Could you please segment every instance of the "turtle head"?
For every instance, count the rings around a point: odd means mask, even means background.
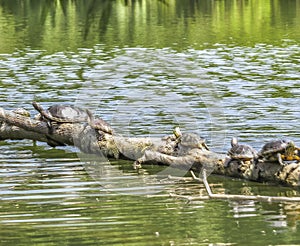
[[[287,147],[291,148],[295,148],[295,144],[294,141],[289,141],[287,145]]]
[[[175,127],[173,131],[173,133],[176,137],[177,138],[181,137],[182,135],[181,131],[179,127]]]
[[[237,146],[238,144],[238,139],[235,137],[233,137],[231,141],[231,146],[234,147],[232,146]]]
[[[285,153],[286,151],[286,156],[293,156],[295,153],[296,147],[294,142],[293,141],[289,141],[287,145],[286,149]]]

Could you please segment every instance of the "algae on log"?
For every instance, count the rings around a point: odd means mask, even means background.
[[[98,130],[86,123],[53,123],[51,126],[51,131],[49,131],[49,125],[44,120],[38,120],[9,111],[0,108],[0,140],[12,139],[13,140],[28,139],[45,142],[52,146],[59,145],[70,145],[78,147],[82,152],[103,155],[103,154],[109,158],[120,158],[133,160],[137,165],[150,163],[171,166],[175,168],[195,171],[199,172],[204,168],[211,171],[216,174],[256,181],[261,182],[269,182],[296,187],[300,186],[300,162],[293,162],[284,166],[276,163],[261,161],[254,161],[247,163],[242,163],[237,160],[232,160],[228,165],[224,166],[226,155],[203,149],[197,148],[193,148],[183,155],[179,155],[174,150],[170,149],[170,142],[165,138],[127,138]]]

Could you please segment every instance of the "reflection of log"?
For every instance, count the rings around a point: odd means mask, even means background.
[[[126,138],[121,136],[117,136],[94,129],[87,123],[68,123],[52,124],[51,131],[49,131],[49,125],[43,121],[33,119],[29,117],[20,115],[0,108],[0,140],[11,139],[28,139],[45,142],[54,145],[53,143],[58,143],[62,145],[72,145],[78,147],[82,152],[105,155],[110,158],[124,158],[133,160],[138,164],[156,163],[186,170],[193,170],[199,172],[204,168],[212,171],[217,174],[262,182],[269,182],[292,186],[300,186],[299,182],[300,176],[300,163],[292,163],[282,167],[279,164],[273,163],[262,162],[243,164],[237,161],[231,161],[227,168],[224,165],[226,155],[216,153],[203,149],[196,148],[191,150],[186,154],[182,156],[177,155],[171,151],[164,151],[169,143],[164,139],[136,138]]]

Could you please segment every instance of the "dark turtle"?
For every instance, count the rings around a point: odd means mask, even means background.
[[[51,122],[64,123],[82,123],[87,122],[92,128],[106,132],[112,134],[112,129],[106,122],[100,118],[94,118],[93,114],[87,109],[81,109],[81,108],[69,105],[54,105],[45,110],[36,102],[32,102],[34,108],[41,114],[41,119],[46,121],[51,129]]]
[[[266,161],[277,162],[278,162],[282,165],[286,165],[285,164],[282,160],[291,161],[296,160],[300,160],[300,157],[299,157],[296,152],[300,149],[294,145],[296,144],[290,140],[281,139],[277,140],[274,140],[269,142],[264,145],[259,153],[259,157]]]
[[[229,158],[226,158],[224,165],[226,168],[232,160],[238,160],[243,166],[244,162],[250,162],[256,159],[257,157],[257,151],[252,148],[251,146],[243,144],[239,144],[237,138],[233,137],[231,141],[231,148],[228,152],[227,155],[228,153]]]
[[[206,139],[202,137],[195,133],[181,133],[179,127],[176,127],[173,132],[173,133],[177,139],[178,143],[177,147],[178,149],[178,153],[179,155],[183,155],[185,154],[192,149],[196,149],[209,150],[208,146],[206,144]]]

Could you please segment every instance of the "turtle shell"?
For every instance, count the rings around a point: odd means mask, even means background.
[[[98,130],[101,130],[105,132],[112,133],[112,130],[110,125],[102,119],[98,117],[94,117],[92,113],[90,111],[82,109],[81,108],[68,105],[54,105],[49,108],[48,109],[49,114],[51,114],[52,118],[56,119],[56,121],[61,122],[68,122],[72,123],[79,122],[89,122],[90,126]]]
[[[87,109],[81,109],[81,108],[69,105],[59,105],[61,104],[54,105],[45,110],[37,102],[33,102],[32,104],[36,110],[40,112],[40,114],[37,118],[40,120],[46,120],[51,128],[51,122],[66,123],[78,123],[87,122],[90,126],[96,130],[100,130],[112,134],[113,132],[111,126],[99,117],[94,117],[92,113]]]
[[[205,139],[201,137],[195,133],[183,133],[180,140],[180,145],[191,148],[198,148],[205,144]]]
[[[254,150],[251,146],[247,145],[234,145],[228,152],[229,156],[233,159],[250,159],[248,160],[255,158],[257,154],[256,150]]]
[[[59,122],[71,122],[69,123],[78,122],[83,122],[88,120],[90,118],[89,117],[86,111],[80,108],[68,105],[54,105],[52,106],[47,109],[49,116],[50,120],[53,120]]]
[[[252,148],[251,146],[243,144],[238,144],[237,139],[233,138],[232,141],[232,148],[228,151],[228,155],[233,159],[251,160],[252,159],[257,157],[257,151]]]
[[[278,140],[274,140],[269,142],[264,145],[259,153],[260,156],[266,156],[278,153],[286,150],[286,148],[288,145],[290,141],[288,140],[284,140],[280,139]]]
[[[190,150],[195,149],[204,149],[209,150],[209,149],[205,142],[205,139],[199,136],[198,134],[194,133],[183,133],[179,140],[178,147],[178,153],[179,155],[183,155],[189,152]]]

